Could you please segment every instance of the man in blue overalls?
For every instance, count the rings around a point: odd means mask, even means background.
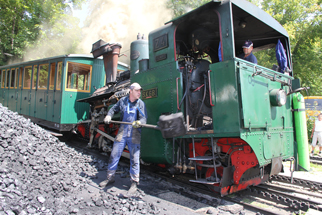
[[[120,120],[124,122],[131,122],[133,125],[128,125],[122,124],[119,129],[118,133],[115,139],[113,147],[109,160],[107,171],[107,179],[103,181],[99,184],[100,187],[104,187],[108,184],[115,182],[115,172],[116,172],[119,160],[126,145],[128,145],[128,149],[130,153],[130,174],[132,183],[128,193],[133,193],[137,190],[137,186],[139,182],[140,162],[140,149],[141,131],[140,124],[146,124],[147,118],[145,103],[139,98],[141,94],[141,86],[137,83],[133,83],[130,87],[130,91],[128,96],[122,98],[109,110],[107,115],[104,119],[104,123],[109,124],[114,114],[120,112]]]

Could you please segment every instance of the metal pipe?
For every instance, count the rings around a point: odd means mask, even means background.
[[[214,170],[215,174],[216,182],[218,182],[217,174],[216,165],[215,160],[216,162],[214,154],[215,152],[214,148],[215,146],[214,147],[213,137],[211,137],[212,151],[213,160]]]
[[[195,145],[194,138],[192,138],[193,150],[193,156],[195,159]],[[197,181],[197,166],[195,161],[195,177]]]
[[[99,133],[103,136],[109,139],[114,142],[115,138],[114,138],[111,136],[100,130],[96,128],[94,130]]]
[[[206,94],[206,80],[204,76],[204,84],[205,90],[204,88],[204,93],[201,105],[200,106],[199,110],[197,114],[195,123],[195,127],[197,127],[198,118],[201,112],[201,110],[203,106],[205,100]]]
[[[186,105],[185,110],[186,108],[186,117],[187,127],[187,131],[189,131],[189,125],[190,127],[189,121],[189,117],[188,102],[188,66],[186,66],[186,96],[185,101]]]

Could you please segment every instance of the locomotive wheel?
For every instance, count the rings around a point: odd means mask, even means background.
[[[62,136],[63,134],[62,139],[64,141],[70,141],[74,135],[73,134],[71,131],[66,131],[68,132],[62,132]]]
[[[112,148],[110,142],[112,141],[110,141],[105,137],[102,135],[101,134],[98,140],[98,146],[99,150],[106,152],[111,152],[112,150]]]

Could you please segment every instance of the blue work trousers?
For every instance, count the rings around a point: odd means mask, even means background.
[[[115,140],[114,144],[109,160],[108,166],[107,175],[108,178],[113,175],[114,175],[117,169],[118,163],[125,147],[127,144],[130,154],[130,172],[131,180],[136,182],[138,183],[139,182],[140,162],[140,144],[136,144],[132,143],[132,137],[129,137],[123,136],[120,142],[116,141]]]

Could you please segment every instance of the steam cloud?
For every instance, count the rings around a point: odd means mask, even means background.
[[[62,22],[67,24],[70,23],[76,24],[76,18],[71,16],[66,16],[64,20],[59,20],[52,26],[42,25],[44,32],[48,30],[55,32],[51,35],[38,40],[33,48],[28,47],[22,61],[27,61],[42,58],[68,54],[90,54],[93,43],[101,39],[109,43],[116,42],[122,44],[121,54],[127,55],[119,59],[121,62],[129,64],[130,60],[130,45],[132,41],[136,40],[138,33],[144,34],[147,40],[149,32],[163,26],[165,22],[171,20],[172,16],[171,10],[166,8],[166,0],[150,1],[152,0],[121,0],[90,0],[90,14],[86,17],[85,26],[81,30],[74,27],[72,29],[64,28],[63,32],[59,32],[59,27]],[[55,33],[61,33],[64,37],[56,37]],[[21,60],[10,62],[8,63],[17,63]]]
[[[109,43],[117,42],[122,44],[122,48],[121,53],[127,55],[127,57],[121,57],[120,61],[129,64],[130,45],[132,41],[136,40],[138,33],[143,34],[148,40],[148,33],[153,30],[164,25],[164,23],[171,19],[171,11],[166,8],[166,0],[150,1],[152,0],[121,0],[123,1],[115,0],[92,0],[90,9],[91,13],[87,20],[87,26],[82,29],[83,35],[83,39],[80,44],[83,51],[84,49],[86,53],[90,53],[92,46],[92,44],[101,39]]]

